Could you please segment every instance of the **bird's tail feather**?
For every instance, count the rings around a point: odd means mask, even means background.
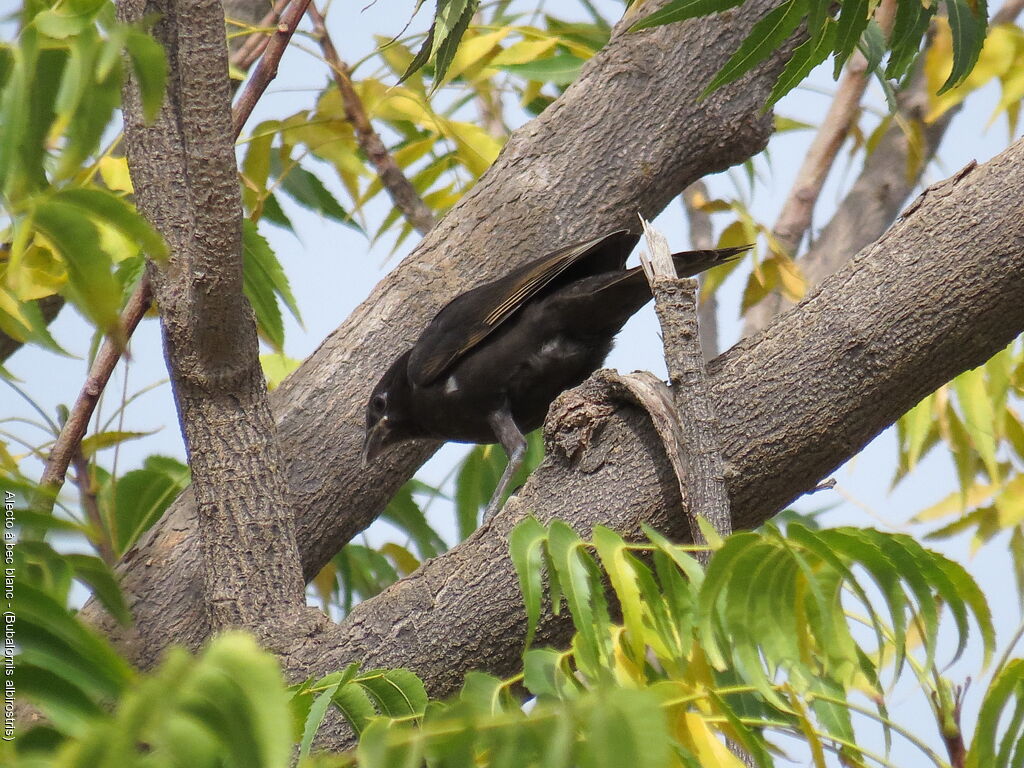
[[[752,245],[707,250],[688,251],[673,254],[673,260],[679,277],[691,277],[713,267],[719,266],[733,261],[750,249]]]

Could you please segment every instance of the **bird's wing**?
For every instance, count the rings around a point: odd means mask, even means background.
[[[415,385],[425,386],[436,380],[454,363],[479,344],[553,280],[582,259],[592,254],[610,241],[630,234],[625,230],[619,230],[588,241],[561,249],[525,265],[505,277],[461,294],[444,307],[425,330],[414,347],[408,364],[408,376]],[[622,268],[619,264],[608,269]]]

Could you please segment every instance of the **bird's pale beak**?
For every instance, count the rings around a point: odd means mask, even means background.
[[[362,455],[362,466],[365,468],[388,446],[391,433],[391,427],[388,417],[384,415],[367,433],[364,440]]]

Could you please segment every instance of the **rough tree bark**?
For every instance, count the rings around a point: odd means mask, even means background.
[[[266,14],[267,0],[226,0],[223,4],[227,17],[244,24],[255,25]],[[65,304],[64,297],[57,294],[38,299],[35,303],[41,314],[43,322],[48,325],[55,320]],[[0,331],[0,364],[21,348],[24,343]],[[247,37],[242,34],[229,39],[229,49],[233,52],[245,42]],[[228,25],[229,34],[236,32],[238,28]]]
[[[710,389],[719,418],[734,527],[749,528],[764,522],[798,495],[808,490],[941,383],[987,360],[1024,330],[1024,201],[1017,192],[1024,183],[1024,144],[1022,140],[990,162],[929,189],[920,206],[777,323],[718,357],[709,367]],[[688,540],[688,522],[680,507],[678,484],[658,436],[640,409],[613,399],[600,374],[556,400],[545,426],[546,459],[502,512],[458,546],[353,610],[331,637],[334,647],[313,641],[289,660],[324,672],[358,659],[368,667],[408,666],[423,677],[434,694],[452,693],[470,668],[508,675],[519,666],[526,621],[514,568],[508,555],[508,532],[525,514],[568,520],[584,536],[598,523],[635,537],[644,522],[678,540]],[[563,645],[572,627],[549,613],[542,620],[537,642]],[[349,743],[346,727],[333,721],[324,735],[324,745],[339,746]]]
[[[373,521],[399,487],[436,448],[433,444],[415,444],[362,471],[359,460],[365,397],[395,351],[410,343],[441,304],[468,286],[507,272],[510,267],[576,237],[635,224],[637,211],[650,218],[693,180],[747,158],[765,146],[772,122],[760,109],[788,52],[780,50],[767,64],[739,82],[700,101],[699,92],[773,2],[757,0],[716,18],[630,34],[620,24],[609,44],[588,63],[575,84],[541,116],[516,132],[489,172],[420,245],[276,392],[273,400],[302,549],[303,570],[308,579],[347,541]],[[137,622],[127,635],[107,621],[104,626],[136,661],[149,664],[169,641],[198,645],[210,632],[199,606],[193,493],[190,489],[123,562],[119,572]],[[629,119],[623,119],[622,106],[630,104]],[[95,604],[85,614],[96,617]]]
[[[137,84],[129,77],[124,88],[125,140],[138,209],[167,239],[171,254],[166,264],[148,266],[161,321],[166,357],[192,473],[203,587],[202,604],[212,627],[243,626],[266,636],[284,613],[296,620],[307,614],[293,523],[264,376],[260,366],[254,314],[242,292],[242,242],[241,203],[234,152],[227,52],[223,36],[224,17],[219,0],[121,0],[118,15],[130,23],[155,14],[154,36],[164,46],[172,73],[159,116],[149,125],[143,118]]]

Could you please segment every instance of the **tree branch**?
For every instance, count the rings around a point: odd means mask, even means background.
[[[53,494],[47,494],[52,504],[57,492],[64,483],[68,467],[78,451],[98,402],[114,369],[121,358],[124,343],[131,337],[149,306],[152,298],[151,287],[148,277],[144,275],[122,312],[120,323],[121,332],[118,338],[106,337],[93,362],[85,382],[50,452],[39,483]]]
[[[403,482],[437,445],[413,442],[366,470],[360,468],[364,405],[370,386],[445,302],[458,293],[575,238],[633,224],[637,210],[650,217],[696,179],[747,158],[765,146],[772,120],[761,109],[796,39],[748,76],[702,99],[700,92],[749,32],[756,20],[774,6],[773,0],[753,0],[727,15],[627,34],[621,24],[606,47],[586,63],[576,83],[539,117],[516,131],[491,169],[333,335],[273,395],[307,578],[377,516]],[[142,664],[150,663],[163,645],[176,640],[195,647],[210,633],[196,605],[200,584],[195,552],[195,517],[192,492],[184,494],[126,558],[121,568],[122,584],[137,621],[130,636],[106,622],[104,626]],[[621,105],[631,104],[631,120],[621,119]],[[686,124],[686,132],[661,128]]]
[[[120,320],[121,333],[117,338],[109,337],[105,339],[91,367],[85,383],[72,408],[68,419],[51,449],[39,483],[51,492],[45,496],[51,503],[65,480],[67,469],[85,434],[100,397],[123,353],[123,345],[132,335],[151,304],[153,296],[149,272],[142,276],[122,312]],[[257,82],[255,73],[233,111],[233,140],[237,138],[252,109],[271,81],[263,73]],[[287,43],[287,37],[283,43],[270,50],[267,55],[277,58],[264,69],[276,74],[277,64]],[[280,24],[293,33],[302,15],[293,13]]]
[[[856,253],[881,236],[897,217],[909,195],[920,182],[923,173],[936,155],[945,133],[962,104],[955,106],[931,123],[923,122],[929,108],[928,85],[923,69],[925,54],[921,55],[907,87],[898,94],[896,115],[873,152],[866,157],[863,169],[830,221],[799,261],[810,290],[835,272]],[[765,328],[775,316],[794,305],[776,292],[749,310],[745,319],[744,336]],[[1009,0],[992,18],[991,25],[1010,23],[1024,10],[1024,0]],[[916,136],[908,136],[908,125],[919,124],[921,129]]]
[[[276,76],[280,60],[294,32],[310,4],[310,0],[291,0],[287,9],[282,14],[275,33],[266,44],[265,51],[237,101],[232,116],[232,136],[237,137],[259,99],[263,94],[269,84]]]
[[[674,431],[678,432],[676,456],[670,456],[678,476],[681,499],[689,521],[690,537],[695,544],[709,544],[699,523],[705,519],[719,536],[724,537],[732,533],[724,465],[719,444],[717,419],[707,393],[707,378],[698,333],[696,300],[697,282],[694,278],[678,279],[666,239],[644,221],[643,225],[651,257],[641,251],[641,260],[655,299],[657,314],[661,328],[674,408]],[[697,552],[698,559],[706,566],[711,552]]]
[[[79,490],[80,502],[91,527],[95,530],[95,546],[104,562],[111,566],[117,561],[109,538],[106,534],[106,529],[97,501],[96,493],[89,468],[89,462],[82,453],[79,447],[73,459],[75,470],[75,482]]]
[[[1024,182],[1024,139],[988,163],[929,189],[921,206],[829,280],[815,294],[762,333],[737,345],[709,366],[709,393],[720,419],[733,526],[746,529],[761,524],[857,452],[924,395],[965,370],[983,363],[1024,329],[1024,200],[1014,193]],[[568,520],[585,537],[596,523],[636,537],[643,522],[680,541],[688,539],[688,524],[679,512],[679,485],[665,458],[662,444],[643,412],[617,398],[603,372],[556,400],[545,426],[546,458],[502,512],[464,542],[352,611],[331,637],[333,647],[314,642],[290,659],[327,672],[359,659],[367,668],[408,666],[421,675],[434,695],[452,694],[469,668],[506,676],[518,668],[527,621],[507,543],[510,530],[525,514]],[[573,629],[565,617],[544,616],[536,643],[563,646]],[[325,735],[328,747],[347,744],[346,730],[335,722]]]
[[[325,26],[324,19],[313,2],[308,6],[308,14],[313,24],[314,34],[319,40],[325,58],[332,71],[334,79],[341,95],[346,117],[352,125],[361,148],[376,169],[381,182],[397,208],[413,228],[422,235],[427,233],[434,226],[435,220],[432,212],[403,173],[372,126],[361,101],[353,86],[347,65],[341,60]]]
[[[232,66],[247,71],[264,53],[272,38],[272,34],[268,28],[272,26],[276,27],[281,14],[288,6],[291,0],[277,0],[272,9],[265,14],[259,22],[255,25],[258,29],[247,35],[242,42],[235,46],[232,52],[230,62]],[[225,3],[225,11],[227,14],[227,7]]]
[[[165,50],[173,73],[160,113],[152,123],[145,122],[137,83],[129,76],[123,92],[126,149],[139,211],[161,232],[171,249],[166,265],[149,265],[148,272],[161,317],[166,356],[189,458],[196,501],[204,605],[210,627],[243,626],[264,638],[277,631],[284,617],[294,624],[306,618],[303,584],[291,510],[287,498],[278,443],[259,360],[255,318],[242,290],[242,213],[233,138],[273,72],[284,45],[305,9],[301,0],[288,11],[233,116],[231,109],[223,13],[218,0],[122,0],[117,11],[126,22],[139,22],[146,14],[159,14],[153,33]]]

